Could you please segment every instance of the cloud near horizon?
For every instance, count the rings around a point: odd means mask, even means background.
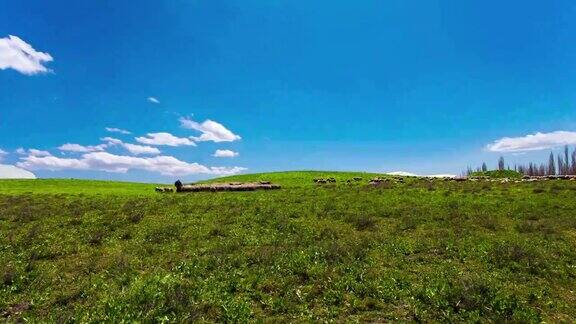
[[[183,138],[177,137],[169,133],[165,132],[161,132],[157,133],[149,133],[145,136],[141,137],[135,137],[136,141],[143,144],[161,146],[159,145],[172,146],[172,147],[179,146],[196,146],[196,144],[191,140],[187,138]]]
[[[143,170],[169,176],[184,176],[194,174],[230,175],[239,173],[247,169],[240,167],[207,167],[197,163],[190,163],[179,160],[171,156],[137,157],[117,155],[106,152],[93,152],[84,154],[81,158],[61,158],[53,156],[44,156],[42,157],[31,155],[22,158],[16,165],[21,168],[28,170],[49,170],[53,171],[64,170],[93,170],[118,173],[125,173],[131,170]]]
[[[34,75],[34,74],[51,72],[52,71],[42,64],[53,61],[51,54],[37,51],[29,44],[16,36],[10,35],[8,37],[0,38],[0,70],[13,69],[25,75]]]
[[[178,137],[166,132],[149,133],[145,136],[135,137],[136,142],[146,145],[127,143],[117,138],[111,137],[101,137],[102,143],[97,145],[84,145],[73,143],[66,143],[58,147],[58,151],[65,152],[79,153],[78,155],[63,157],[56,156],[47,151],[20,148],[16,150],[21,159],[16,163],[16,167],[28,170],[49,170],[53,171],[70,170],[102,171],[116,173],[125,173],[131,170],[140,170],[157,173],[168,176],[183,176],[195,174],[224,175],[237,174],[247,169],[239,166],[224,167],[213,167],[205,166],[195,162],[188,162],[180,160],[174,156],[162,155],[160,150],[156,146],[197,146],[192,137]],[[207,121],[199,125],[198,129],[202,129],[202,136],[209,136],[204,140],[224,141],[239,138],[218,123]],[[228,150],[216,150],[213,156],[222,157],[236,157],[239,153]],[[107,150],[117,147],[126,150],[131,154],[111,153]],[[114,132],[124,134],[129,131],[113,128],[105,128],[109,132]],[[149,157],[137,156],[139,155],[155,155]]]
[[[566,145],[576,145],[576,132],[564,131],[555,131],[548,133],[543,133],[539,132],[520,137],[505,137],[497,140],[486,146],[486,150],[493,152],[516,152],[535,151],[555,148]]]
[[[230,142],[242,139],[240,136],[235,134],[229,130],[221,124],[215,121],[209,120],[199,123],[188,118],[182,116],[179,120],[183,128],[189,129],[193,129],[202,133],[199,137],[190,137],[196,141]]]

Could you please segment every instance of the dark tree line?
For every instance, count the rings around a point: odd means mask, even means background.
[[[535,163],[531,162],[526,165],[519,165],[515,164],[512,168],[506,165],[503,157],[500,157],[498,161],[498,170],[513,170],[525,175],[534,176],[559,175],[576,175],[576,148],[570,153],[569,147],[565,145],[563,154],[558,154],[555,156],[553,152],[551,152],[547,163]],[[467,173],[469,175],[474,172],[484,172],[489,171],[485,162],[482,166],[475,169],[468,168]]]

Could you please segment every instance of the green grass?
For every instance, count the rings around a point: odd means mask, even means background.
[[[154,194],[154,188],[158,185],[152,184],[106,181],[66,179],[54,179],[14,180],[0,180],[0,194],[84,194],[95,195],[99,194],[104,195],[150,195]]]
[[[276,191],[158,194],[153,191],[155,185],[71,180],[0,181],[0,319],[12,321],[23,319],[34,322],[73,321],[83,322],[158,321],[242,322],[259,320],[272,321],[466,321],[573,322],[576,318],[576,248],[576,182],[559,180],[535,183],[429,182],[410,178],[403,184],[385,184],[376,188],[365,185],[372,174],[361,174],[364,183],[347,184],[342,181],[359,174],[327,172],[289,172],[228,177],[213,181],[242,181],[271,180],[284,186]],[[338,184],[318,186],[312,183],[313,177],[337,177]]]
[[[522,177],[522,174],[516,171],[512,170],[492,170],[490,171],[482,171],[474,172],[470,175],[473,176],[478,177],[499,178],[509,178],[513,179]]]

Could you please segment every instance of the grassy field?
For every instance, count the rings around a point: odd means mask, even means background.
[[[277,191],[159,194],[153,191],[155,185],[75,180],[0,180],[0,321],[24,319],[34,322],[59,321],[189,321],[222,322],[319,320],[324,321],[467,321],[574,322],[576,316],[576,182],[558,180],[534,183],[428,182],[412,179],[403,184],[386,183],[376,189],[365,184],[373,174],[323,172],[288,172],[228,177],[217,181],[271,180],[284,186]],[[313,185],[313,177],[337,177],[337,185]],[[355,176],[363,176],[363,183],[342,183]]]

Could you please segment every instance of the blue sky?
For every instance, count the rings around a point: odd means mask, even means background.
[[[193,180],[231,173],[302,169],[385,171],[400,170],[423,174],[460,172],[483,161],[495,166],[499,154],[511,162],[545,159],[550,151],[566,144],[576,144],[576,73],[576,48],[573,43],[576,26],[576,4],[572,1],[360,1],[202,1],[139,1],[137,5],[124,1],[6,1],[0,11],[0,147],[4,164],[28,169],[40,177],[71,177],[149,181]],[[160,145],[159,139],[146,134],[170,133],[178,146]],[[65,150],[64,144],[82,144],[84,152]],[[25,50],[19,40],[35,48],[33,53]],[[130,134],[110,132],[105,128],[128,130]],[[186,120],[196,125],[186,129]]]

